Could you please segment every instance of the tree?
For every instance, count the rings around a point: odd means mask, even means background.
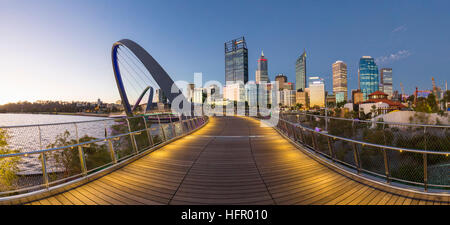
[[[406,100],[406,101],[411,103],[414,102],[415,96],[416,95],[412,95],[408,96],[408,98]]]
[[[372,117],[375,117],[377,110],[376,105],[372,105],[371,108],[371,113]]]
[[[66,149],[58,151],[53,151],[46,154],[50,161],[54,162],[54,167],[58,168],[63,170],[64,177],[68,177],[77,174],[81,172],[81,165],[79,155],[77,148],[71,149]],[[88,147],[83,147],[85,160],[86,164],[89,168],[96,168],[105,165],[111,161],[109,151],[105,145],[100,145],[96,143],[90,143]],[[47,148],[53,148],[65,146],[73,145],[78,143],[76,139],[69,139],[70,135],[70,132],[66,130],[64,133],[57,135],[56,140],[52,143],[47,146]],[[86,135],[79,139],[80,143],[91,141],[97,139]],[[49,174],[49,178],[53,180],[57,179],[57,174]]]
[[[300,103],[297,103],[295,106],[298,111],[300,109],[304,106]]]
[[[432,113],[437,112],[439,111],[439,107],[436,100],[436,96],[432,93],[430,93],[427,98],[425,98],[419,97],[417,100],[416,105],[414,108],[415,111],[419,112]]]
[[[345,100],[341,102],[338,102],[336,106],[338,107],[336,108],[341,108],[348,102]]]
[[[436,99],[437,99],[435,95],[432,93],[430,93],[427,98],[426,101],[429,106],[431,110],[431,112],[437,112],[439,109]]]
[[[3,157],[5,158],[0,158],[0,191],[10,190],[9,189],[14,185],[17,180],[17,172],[19,171],[18,166],[20,159],[19,157]],[[9,150],[7,141],[9,137],[6,131],[7,130],[0,129],[0,155],[7,154],[18,153],[19,151],[10,149]]]

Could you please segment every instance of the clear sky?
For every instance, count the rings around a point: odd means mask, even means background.
[[[193,72],[203,72],[204,79],[224,82],[224,42],[245,35],[249,52],[249,79],[254,80],[257,59],[262,49],[269,62],[269,77],[273,80],[277,73],[285,73],[290,81],[295,81],[295,61],[305,48],[307,52],[307,76],[319,76],[325,78],[327,91],[332,89],[331,64],[338,60],[346,61],[348,68],[349,90],[357,88],[357,69],[360,56],[367,55],[376,58],[380,67],[393,67],[394,89],[400,90],[399,82],[403,82],[406,93],[412,93],[417,85],[421,89],[431,89],[431,76],[435,78],[438,85],[443,86],[444,81],[450,77],[450,1],[342,1],[197,1],[128,1],[76,0],[40,1],[0,0],[0,104],[22,100],[82,100],[93,101],[100,98],[106,102],[112,102],[119,99],[112,70],[110,54],[112,43],[123,38],[129,38],[139,43],[161,64],[174,80],[193,81]]]

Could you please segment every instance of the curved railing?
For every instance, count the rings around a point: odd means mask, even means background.
[[[440,124],[427,124],[409,123],[389,122],[382,121],[368,120],[362,120],[350,118],[346,118],[329,116],[318,115],[305,112],[299,112],[301,111],[297,112],[288,112],[284,114],[289,115],[300,115],[305,116],[311,118],[321,118],[331,120],[338,120],[356,122],[371,124],[375,124],[384,126],[389,125],[395,125],[413,127],[423,127],[442,128],[446,129],[450,128],[450,125]]]
[[[450,125],[438,125],[418,124],[362,120],[316,115],[304,113],[288,113],[283,114],[284,118],[291,122],[300,123],[304,126],[313,129],[319,129],[333,135],[341,137],[370,143],[403,148],[418,148],[424,150],[450,151]]]
[[[324,157],[329,159],[331,163],[342,165],[349,169],[353,169],[358,174],[366,174],[383,179],[388,183],[394,181],[398,183],[416,186],[423,186],[426,192],[430,188],[436,189],[437,192],[446,192],[450,187],[450,151],[434,150],[435,149],[428,150],[409,148],[390,146],[346,138],[339,135],[335,135],[316,129],[311,128],[295,121],[289,121],[285,115],[280,115],[279,121],[276,128],[293,141],[301,144],[316,153]]]
[[[189,117],[157,114],[123,118],[94,120],[79,122],[0,127],[0,145],[0,151],[0,167],[3,171],[0,189],[0,200],[25,193],[48,189],[54,186],[59,186],[101,172],[129,159],[135,156],[146,153],[174,139],[185,135],[199,128],[206,123],[208,117]]]

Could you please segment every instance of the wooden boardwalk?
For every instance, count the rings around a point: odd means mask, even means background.
[[[126,166],[87,184],[54,196],[30,203],[34,204],[194,204],[339,204],[361,204],[365,205],[380,204],[441,204],[444,202],[428,201],[385,192],[360,183],[346,177],[322,165],[305,154],[281,136],[272,128],[260,127],[259,121],[251,118],[237,117],[213,117],[205,127],[194,133],[170,144]]]

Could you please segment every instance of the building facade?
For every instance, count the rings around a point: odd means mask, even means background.
[[[267,82],[265,83],[269,82],[268,71],[268,62],[266,58],[264,56],[263,52],[261,52],[261,55],[257,62],[257,69],[255,75],[255,79],[256,83]]]
[[[359,104],[363,102],[364,101],[363,98],[363,94],[359,89],[357,90],[352,90],[352,103],[355,104]]]
[[[301,92],[297,91],[296,94],[296,104],[301,104],[302,106],[302,108],[304,108],[308,109],[309,107],[309,99],[308,92],[304,91]]]
[[[167,98],[164,94],[161,89],[157,89],[156,88],[155,93],[153,97],[153,102],[160,103],[167,103]]]
[[[195,85],[193,83],[189,83],[187,86],[187,95],[186,97],[188,101],[193,102],[194,92]]]
[[[287,77],[283,74],[278,74],[277,76],[276,74],[275,81],[276,82],[278,82],[278,86],[280,90],[284,89],[285,83],[287,83]]]
[[[205,91],[204,88],[194,88],[193,102],[192,100],[192,102],[196,104],[203,104],[203,92]]]
[[[333,91],[336,96],[336,102],[338,102],[338,98],[337,97],[339,93],[340,99],[339,97],[339,102],[347,101],[348,90],[347,87],[347,65],[342,61],[337,61],[332,65],[333,81]],[[342,99],[341,97],[342,93],[344,95]]]
[[[317,106],[320,107],[324,107],[325,105],[325,87],[323,79],[318,77],[310,77],[309,80],[309,84],[310,102],[310,106],[313,107]]]
[[[242,38],[235,39],[225,43],[225,76],[226,86],[230,83],[241,82],[244,84],[246,84],[248,80],[248,51],[244,37],[240,37]]]
[[[299,91],[304,91],[306,87],[306,51],[304,51],[302,55],[296,60],[296,90]]]
[[[364,101],[368,99],[368,95],[374,92],[379,90],[379,83],[378,68],[373,58],[369,56],[364,56],[360,59],[358,73],[358,78],[359,88],[363,94],[363,97]]]
[[[390,99],[392,99],[393,95],[393,85],[392,72],[392,68],[382,68],[380,71],[380,91],[381,91],[387,94],[387,98]]]
[[[295,105],[296,103],[296,91],[294,90],[284,89],[283,92],[283,105],[290,107]]]
[[[224,87],[223,98],[229,101],[245,102],[246,100],[246,93],[245,86],[241,83],[233,83]]]

